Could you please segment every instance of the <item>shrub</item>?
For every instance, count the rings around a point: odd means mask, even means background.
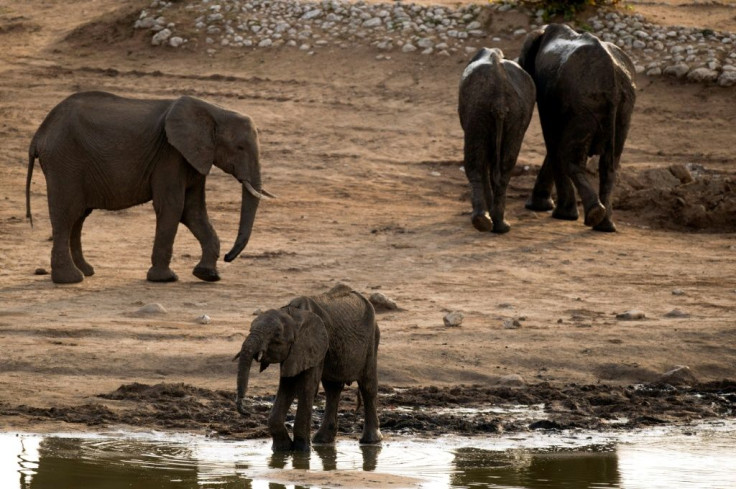
[[[535,11],[541,9],[544,11],[543,17],[546,21],[555,16],[560,15],[569,20],[573,18],[577,13],[588,7],[615,6],[621,0],[520,0],[519,3]]]

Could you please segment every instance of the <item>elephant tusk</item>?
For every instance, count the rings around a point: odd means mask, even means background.
[[[248,181],[243,181],[243,185],[245,186],[249,193],[251,193],[255,197],[259,199],[263,199],[264,197],[269,198],[278,198],[274,194],[262,189],[260,192],[253,187]]]
[[[254,357],[255,361],[260,362],[262,358],[263,354],[263,353],[259,351]]]
[[[231,361],[235,361],[236,360],[240,357],[241,353],[242,352],[238,352],[233,358]]]

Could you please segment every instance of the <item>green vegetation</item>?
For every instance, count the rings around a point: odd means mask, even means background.
[[[621,2],[621,0],[519,0],[519,4],[523,5],[534,11],[541,9],[544,11],[543,17],[545,21],[555,16],[563,16],[566,20],[570,20],[578,13],[587,7],[615,6]]]

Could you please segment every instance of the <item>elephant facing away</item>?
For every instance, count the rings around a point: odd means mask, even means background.
[[[244,406],[251,365],[254,360],[260,363],[261,372],[272,363],[280,363],[280,380],[277,393],[268,421],[274,451],[309,451],[312,407],[321,380],[326,396],[325,412],[321,425],[311,441],[317,444],[333,444],[338,430],[337,419],[339,399],[344,386],[357,381],[365,412],[364,429],[359,443],[372,444],[382,440],[377,413],[377,352],[380,335],[373,307],[367,299],[347,286],[339,285],[324,294],[311,297],[297,297],[281,309],[265,311],[255,319],[239,353],[236,406],[240,414],[248,414]],[[289,408],[296,397],[298,402],[292,440],[284,424]]]
[[[516,163],[524,135],[531,120],[535,99],[534,81],[517,63],[505,59],[502,50],[482,48],[471,60],[465,69],[460,83],[458,112],[464,133],[464,168],[471,187],[472,214],[471,222],[478,231],[484,232],[507,233],[511,227],[504,219],[506,194],[511,172]]]
[[[153,200],[156,217],[156,229],[148,280],[157,282],[176,281],[178,276],[169,268],[174,239],[180,222],[187,226],[200,243],[203,256],[193,271],[196,277],[208,281],[219,280],[216,262],[220,253],[220,242],[208,218],[205,200],[205,179],[213,164],[234,177],[242,184],[242,200],[238,235],[232,249],[225,257],[226,262],[235,259],[248,243],[260,198],[272,195],[262,189],[257,128],[250,118],[188,96],[165,100],[148,100],[125,98],[108,93],[94,91],[71,95],[51,110],[35,134],[30,145],[26,192],[27,215],[30,219],[30,187],[34,163],[38,157],[46,179],[50,220],[53,234],[51,258],[52,280],[56,283],[74,283],[94,274],[94,268],[84,259],[81,242],[82,226],[87,216],[95,209],[119,210]]]
[[[578,216],[575,194],[576,187],[582,201],[586,225],[598,231],[614,232],[616,228],[612,219],[611,197],[635,102],[634,66],[628,56],[614,44],[602,41],[588,33],[579,34],[564,24],[551,24],[528,34],[519,59],[520,65],[533,77],[537,88],[537,102],[547,153],[530,198],[525,205],[529,209],[541,211],[554,209],[553,218],[576,220]],[[599,155],[599,194],[593,188],[585,175],[585,166],[588,156]],[[557,192],[557,204],[550,198],[553,182]]]

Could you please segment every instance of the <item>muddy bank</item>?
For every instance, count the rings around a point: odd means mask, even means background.
[[[486,433],[514,432],[538,429],[587,429],[596,430],[627,429],[667,423],[679,423],[721,417],[730,417],[736,415],[736,382],[726,380],[678,388],[667,384],[650,384],[633,386],[587,385],[571,384],[561,387],[543,383],[521,387],[503,387],[461,386],[449,388],[428,387],[403,389],[386,387],[382,389],[380,417],[383,432],[388,435],[431,436],[443,434],[472,435]],[[149,385],[135,383],[123,385],[113,392],[98,395],[99,401],[79,406],[63,406],[46,408],[0,405],[0,415],[29,418],[31,422],[60,421],[94,427],[125,425],[143,428],[199,432],[236,439],[268,438],[266,423],[273,397],[254,397],[245,417],[236,412],[230,391],[205,389],[183,384],[163,384]],[[356,390],[350,389],[343,395],[339,415],[341,435],[358,437],[362,429],[362,412],[356,412]],[[314,430],[322,416],[324,397],[320,392],[314,414]],[[288,422],[293,421],[293,410]]]

